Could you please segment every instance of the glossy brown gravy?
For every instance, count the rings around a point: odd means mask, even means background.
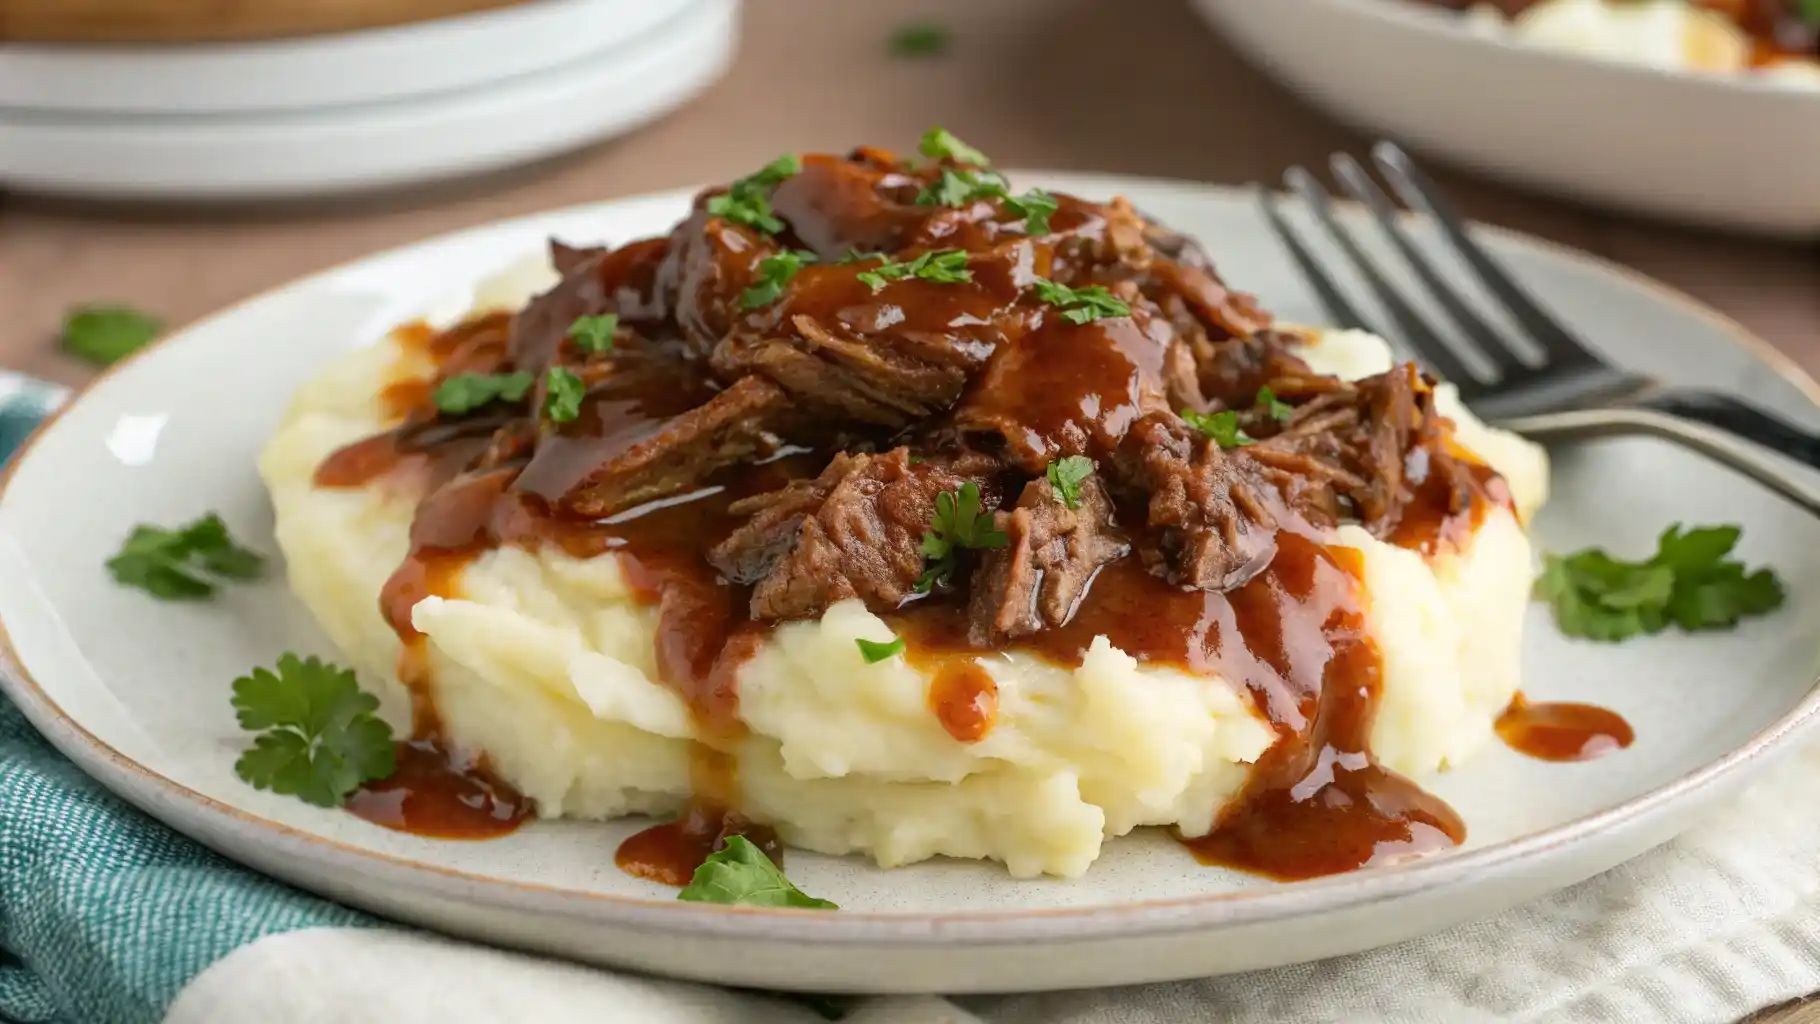
[[[1581,761],[1599,758],[1630,746],[1634,740],[1634,730],[1622,716],[1606,708],[1587,704],[1550,702],[1532,703],[1519,694],[1497,720],[1495,726],[1498,736],[1512,749],[1534,758],[1551,761]]]
[[[626,873],[658,883],[680,887],[687,885],[700,865],[732,836],[740,834],[756,845],[781,867],[783,863],[783,849],[772,830],[749,821],[736,813],[712,807],[697,799],[678,819],[642,830],[622,842],[616,851],[615,864]]]
[[[469,762],[456,757],[436,743],[423,739],[396,743],[397,770],[389,778],[365,784],[348,799],[347,809],[357,817],[393,830],[437,838],[471,840],[498,838],[515,830],[533,814],[530,802],[493,774],[482,762]]]
[[[1337,873],[1455,845],[1465,837],[1464,823],[1446,804],[1371,760],[1369,737],[1381,681],[1379,654],[1366,629],[1360,558],[1355,550],[1328,546],[1295,532],[1283,531],[1272,566],[1243,587],[1224,594],[1177,588],[1148,573],[1135,557],[1102,569],[1068,625],[1037,634],[1023,649],[1065,666],[1078,666],[1097,635],[1145,664],[1173,666],[1198,675],[1217,674],[1244,687],[1280,737],[1255,768],[1244,792],[1223,814],[1210,835],[1184,841],[1200,860],[1284,880]],[[965,619],[939,606],[913,610],[890,620],[919,662],[968,650]]]

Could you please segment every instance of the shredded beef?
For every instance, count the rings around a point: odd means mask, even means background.
[[[930,527],[938,494],[972,482],[982,489],[988,509],[997,503],[995,462],[978,456],[914,458],[907,447],[876,455],[839,455],[813,483],[792,485],[785,495],[756,506],[753,519],[709,553],[709,561],[732,580],[757,581],[750,603],[754,619],[794,619],[814,616],[838,601],[857,597],[877,612],[896,608],[912,595],[925,566],[921,539]]]
[[[629,445],[587,471],[565,496],[564,502],[571,511],[591,518],[604,516],[695,487],[721,467],[748,460],[775,449],[780,444],[778,433],[795,415],[787,395],[763,378],[745,378],[697,407],[668,420],[657,433]]]
[[[1277,329],[1249,296],[1228,290],[1199,244],[1148,219],[1122,200],[1098,204],[1058,195],[1046,230],[995,187],[989,171],[946,160],[907,162],[879,149],[803,158],[799,169],[699,194],[693,212],[667,235],[608,249],[551,247],[562,281],[489,337],[482,331],[444,360],[444,372],[530,372],[538,383],[512,423],[470,422],[459,428],[491,439],[472,466],[524,466],[517,485],[574,515],[600,517],[704,487],[719,470],[789,448],[832,453],[824,473],[731,505],[736,527],[707,557],[724,581],[752,587],[751,614],[764,619],[808,617],[847,597],[886,611],[905,601],[926,566],[921,546],[938,494],[974,481],[1010,542],[1004,550],[965,554],[952,585],[968,588],[973,642],[999,644],[1066,622],[1099,567],[1135,551],[1151,571],[1181,586],[1218,591],[1243,585],[1271,562],[1283,516],[1320,528],[1356,520],[1380,538],[1393,535],[1418,486],[1432,496],[1440,479],[1462,508],[1472,497],[1473,476],[1452,454],[1427,381],[1409,365],[1358,383],[1315,373],[1296,353],[1301,336]],[[1043,473],[1050,463],[1077,455],[1098,461],[1075,510],[1059,503]],[[581,415],[559,423],[543,418],[552,367],[574,375],[588,397]],[[1181,419],[1180,413],[1231,413],[1252,443],[1226,450]],[[1085,307],[1043,297],[1039,277],[1075,289],[1103,289],[1125,305]],[[608,314],[621,318],[610,347],[571,339],[576,318]],[[917,258],[962,249],[965,269],[918,276]]]
[[[1114,464],[1123,484],[1147,496],[1146,508],[1148,536],[1141,550],[1149,567],[1172,582],[1197,589],[1221,591],[1237,588],[1267,568],[1276,551],[1276,516],[1270,508],[1266,485],[1244,449],[1224,450],[1168,413],[1146,417],[1127,434]]]
[[[997,525],[1008,537],[1007,547],[986,552],[972,580],[969,613],[972,643],[990,648],[1068,621],[1099,568],[1128,554],[1131,545],[1113,522],[1113,503],[1096,474],[1080,484],[1078,508],[1069,508],[1045,477],[1027,484],[1014,510],[997,514]]]

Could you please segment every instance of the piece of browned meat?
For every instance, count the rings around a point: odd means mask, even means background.
[[[1425,415],[1416,402],[1419,373],[1414,364],[1406,363],[1378,376],[1359,382],[1362,429],[1349,447],[1350,462],[1366,483],[1351,493],[1357,514],[1367,529],[1381,537],[1393,529],[1409,496],[1404,477],[1405,457]]]
[[[744,318],[714,350],[711,364],[716,375],[727,381],[755,373],[768,378],[790,393],[809,417],[840,423],[900,428],[944,411],[959,397],[967,381],[1008,334],[1019,329],[1021,314],[1011,309],[1017,293],[982,278],[967,282],[941,283],[912,279],[891,281],[876,293],[857,277],[865,265],[810,266],[797,273],[783,297],[759,315]]]
[[[792,485],[783,495],[765,502],[749,501],[744,507],[756,509],[753,519],[709,552],[709,562],[731,579],[757,582],[751,600],[751,617],[761,620],[811,618],[838,601],[857,597],[875,611],[893,610],[911,596],[924,569],[922,539],[932,523],[938,493],[957,490],[969,481],[980,487],[988,509],[996,502],[994,462],[978,456],[916,458],[904,447],[881,454],[840,455],[814,483]]]
[[[1150,568],[1175,584],[1211,591],[1226,591],[1242,585],[1267,568],[1276,553],[1276,520],[1258,469],[1242,449],[1225,450],[1169,413],[1145,417],[1127,434],[1114,465],[1122,484],[1146,496],[1148,535],[1142,552]]]
[[[1037,476],[1054,459],[1077,455],[1109,459],[1132,424],[1147,414],[1169,411],[1167,371],[1172,358],[1169,325],[1143,310],[1133,310],[1133,316],[1104,318],[1077,325],[1050,310],[1039,327],[999,347],[954,410],[952,420],[958,429],[972,435],[993,435],[1002,444],[1006,459],[1028,474]]]
[[[624,432],[580,437],[554,433],[544,437],[519,483],[519,488],[537,493],[582,516],[598,518],[700,486],[718,469],[768,454],[781,446],[780,433],[794,421],[794,409],[786,393],[762,378],[745,378],[704,402],[663,422],[655,431],[641,436]]]
[[[1010,641],[1068,621],[1099,568],[1128,554],[1131,545],[1113,522],[1113,503],[1096,473],[1080,483],[1078,508],[1069,508],[1045,477],[1027,483],[1015,509],[997,514],[997,526],[1009,537],[1007,547],[986,552],[972,579],[969,609],[970,641],[977,646],[998,647]]]
[[[537,375],[550,365],[563,361],[564,341],[577,318],[615,312],[626,322],[657,326],[668,313],[663,297],[657,292],[656,279],[668,248],[668,239],[658,238],[633,242],[617,248],[574,248],[552,241],[550,261],[561,276],[559,282],[548,291],[531,299],[512,320],[509,351],[515,367]]]

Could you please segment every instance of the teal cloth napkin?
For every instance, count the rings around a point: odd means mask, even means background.
[[[12,705],[0,697],[0,1020],[15,1024],[157,1024],[176,995],[192,978],[234,949],[268,935],[308,927],[378,924],[372,919],[241,868],[169,830],[112,796],[49,746]],[[63,396],[62,390],[0,371],[0,461]]]

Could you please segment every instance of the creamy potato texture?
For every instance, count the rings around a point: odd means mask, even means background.
[[[740,713],[750,731],[736,750],[745,812],[774,826],[788,845],[828,853],[862,853],[889,867],[940,855],[999,860],[1014,875],[1080,875],[1109,839],[1146,825],[1176,825],[1189,836],[1205,833],[1276,736],[1242,685],[1139,662],[1099,637],[1076,669],[1017,652],[979,659],[999,688],[998,716],[983,740],[962,744],[947,733],[929,707],[930,677],[899,656],[868,665],[853,640],[891,640],[889,627],[855,600],[833,606],[818,620],[782,624],[739,672]],[[486,552],[465,568],[455,598],[425,598],[412,619],[426,636],[436,706],[450,740],[486,751],[499,775],[535,800],[541,815],[598,819],[678,812],[690,797],[694,724],[682,699],[658,680],[653,649],[657,610],[637,600],[612,555],[580,561],[551,546],[535,553],[509,547]],[[1371,744],[1383,765],[1417,778],[1466,758],[1489,738],[1492,721],[1517,689],[1522,621],[1531,572],[1529,544],[1517,517],[1495,507],[1461,548],[1429,560],[1346,526],[1332,541],[1361,551],[1370,629],[1382,653],[1383,685]],[[363,489],[317,489],[311,475],[331,451],[389,427],[380,394],[388,384],[430,373],[424,357],[390,341],[344,355],[303,388],[260,459],[294,591],[382,698],[395,722],[407,721],[408,697],[394,672],[401,644],[378,610],[379,589],[406,553],[415,495],[383,479]],[[1446,392],[1441,405],[1459,424],[1459,441],[1506,475],[1519,513],[1528,516],[1545,498],[1546,463],[1539,448],[1479,424]],[[1313,338],[1306,356],[1320,369],[1350,377],[1378,372],[1390,364],[1384,343],[1368,335],[1336,332]],[[512,308],[551,279],[546,267],[522,265],[479,290],[479,306]]]

